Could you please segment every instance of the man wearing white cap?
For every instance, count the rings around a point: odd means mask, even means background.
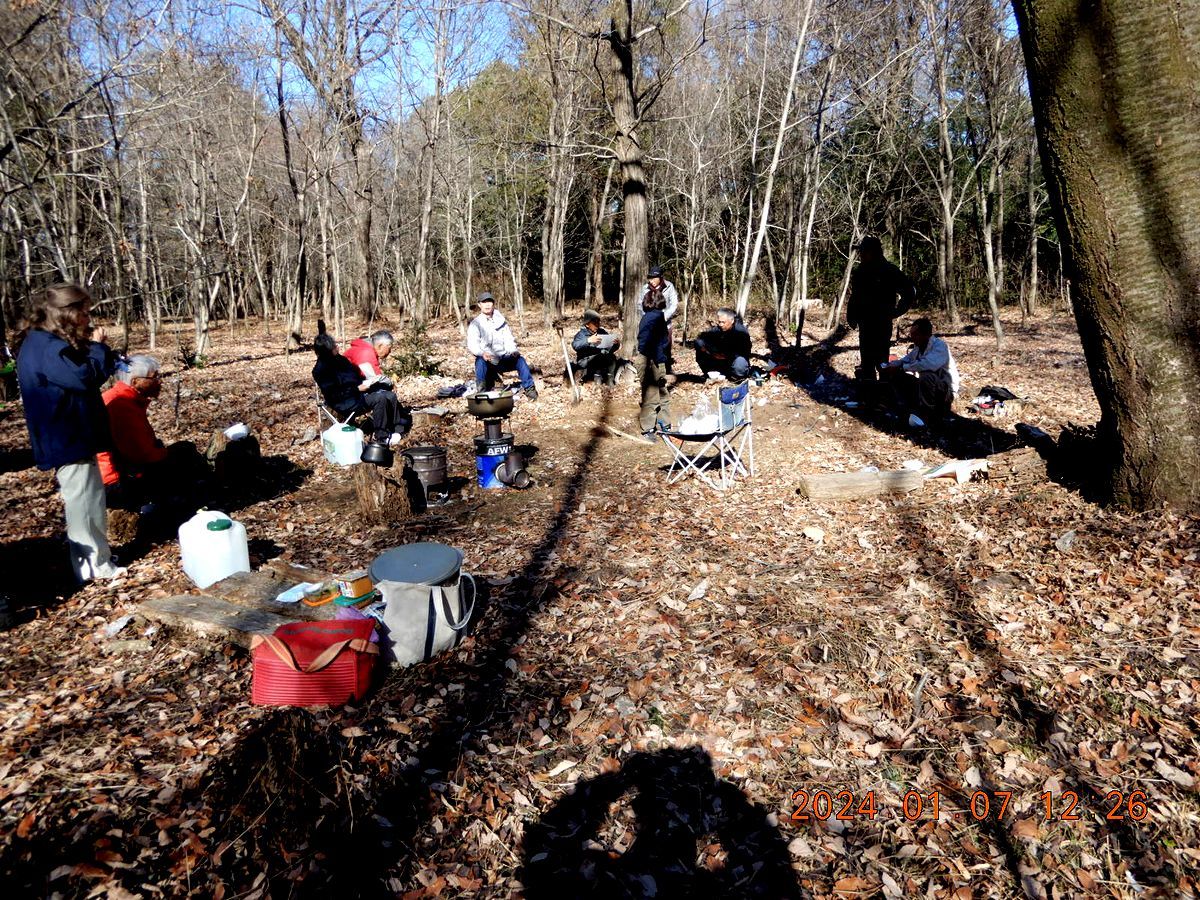
[[[496,309],[493,294],[484,291],[477,300],[481,312],[469,324],[467,334],[467,347],[475,358],[475,378],[480,390],[488,390],[501,373],[515,370],[526,395],[532,400],[537,400],[538,394],[535,383],[527,363],[519,353],[515,337],[504,316]]]

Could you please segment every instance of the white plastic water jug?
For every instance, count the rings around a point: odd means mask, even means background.
[[[364,436],[361,430],[349,425],[334,425],[322,433],[321,437],[325,458],[332,464],[344,466],[359,464],[364,445]]]
[[[236,573],[250,571],[246,528],[222,512],[202,509],[180,526],[178,532],[183,570],[198,588],[203,589],[220,580]]]

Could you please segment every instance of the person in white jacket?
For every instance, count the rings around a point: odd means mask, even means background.
[[[470,322],[467,332],[467,347],[475,358],[475,379],[480,390],[489,390],[500,373],[515,370],[526,395],[533,400],[537,400],[538,394],[533,377],[527,363],[519,353],[515,337],[504,316],[495,309],[495,300],[491,293],[483,292],[477,300],[481,313]]]
[[[900,359],[881,364],[880,369],[886,383],[892,386],[898,402],[907,410],[926,420],[947,414],[960,387],[959,373],[951,351],[943,339],[934,335],[932,323],[929,318],[919,318],[911,324],[909,335],[912,345],[906,355]]]

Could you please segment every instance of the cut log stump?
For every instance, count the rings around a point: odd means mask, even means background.
[[[138,605],[137,613],[146,618],[173,627],[183,628],[204,635],[225,640],[247,648],[254,634],[270,635],[277,628],[296,619],[258,610],[239,606],[222,599],[204,595],[182,595],[148,600]]]
[[[1011,487],[1027,487],[1043,482],[1047,479],[1046,464],[1037,450],[1031,447],[1024,447],[989,457],[988,481],[1003,483]]]
[[[924,481],[921,471],[899,471],[839,473],[821,475],[806,475],[801,477],[801,486],[796,490],[799,495],[816,500],[833,500],[854,499],[890,493],[905,493],[921,487]]]
[[[370,524],[393,524],[411,518],[414,510],[404,465],[399,460],[391,470],[365,463],[354,466],[352,476],[360,514],[363,520]]]

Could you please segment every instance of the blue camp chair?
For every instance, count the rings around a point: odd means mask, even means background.
[[[667,479],[669,485],[690,474],[696,476],[707,485],[717,490],[728,489],[738,474],[748,477],[754,476],[752,408],[748,379],[740,385],[720,388],[718,392],[718,430],[709,433],[691,434],[659,428],[656,432],[673,455]]]

